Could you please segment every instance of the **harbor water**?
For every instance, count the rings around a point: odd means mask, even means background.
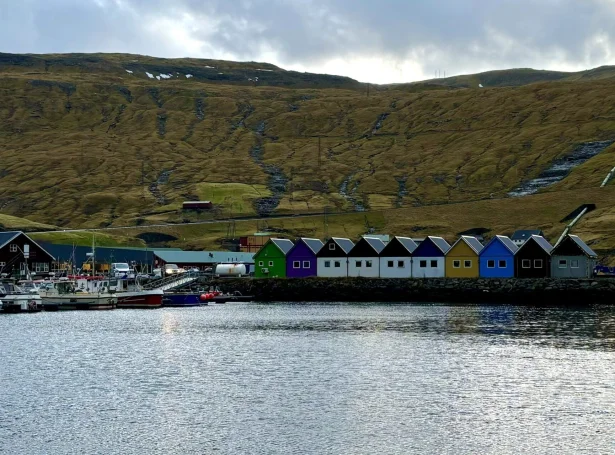
[[[213,305],[197,308],[0,315],[0,453],[5,454],[444,454],[547,454],[614,453],[615,441],[615,308],[566,309],[489,306],[315,304],[293,305],[280,303],[268,305],[246,304]]]

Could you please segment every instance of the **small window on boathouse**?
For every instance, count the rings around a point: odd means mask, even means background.
[[[426,268],[427,266],[427,261],[425,260],[421,260],[420,263],[420,267],[422,268]]]
[[[310,261],[303,261],[303,267],[304,269],[308,269],[312,266],[311,265]]]
[[[269,261],[269,267],[273,267],[274,266],[274,262],[273,261]]]
[[[499,260],[499,268],[506,268],[507,266],[507,261],[505,260]]]
[[[403,261],[398,261],[398,268],[405,268],[405,262]]]
[[[438,267],[438,263],[437,260],[431,260],[431,268],[436,268]]]
[[[264,261],[259,261],[259,266],[262,266],[260,267],[264,266]]]
[[[465,260],[464,263],[464,268],[471,268],[472,266],[472,261],[470,260]]]
[[[567,260],[565,259],[560,259],[559,262],[559,268],[564,269],[562,268],[567,268]]]
[[[531,268],[531,260],[527,259],[523,259],[522,262],[522,268],[527,269]]]
[[[577,260],[571,260],[571,268],[579,268],[579,261]]]
[[[388,265],[387,263],[388,268],[393,268],[394,266],[394,261],[388,261]]]
[[[341,263],[339,261],[335,261],[334,266],[336,267],[334,268],[339,268],[341,267]]]
[[[371,268],[372,266],[372,261],[368,260],[366,262],[366,268]]]
[[[362,265],[362,261],[356,261],[356,263],[355,264],[357,268],[360,268]]]
[[[330,243],[329,246],[329,250],[333,251],[337,248],[336,247],[335,243]]]
[[[537,259],[535,260],[534,261],[534,268],[542,268],[543,266],[543,260],[541,259]]]
[[[300,261],[293,261],[293,268],[295,269],[299,269],[301,264]]]
[[[18,251],[18,248],[16,244],[11,244],[10,247],[10,252],[12,252],[13,253]]]
[[[331,266],[331,261],[325,261],[324,263],[324,267],[326,268],[330,268]]]
[[[487,263],[487,268],[495,268],[495,260],[488,260]]]
[[[453,267],[456,268],[460,268],[461,266],[461,261],[457,260],[453,261]]]

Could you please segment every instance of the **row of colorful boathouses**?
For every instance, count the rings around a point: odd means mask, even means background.
[[[474,236],[461,236],[452,246],[442,237],[431,236],[418,241],[408,237],[395,237],[386,243],[379,237],[364,236],[355,243],[349,239],[333,237],[323,243],[320,239],[300,238],[296,242],[286,239],[271,238],[254,256],[256,278],[354,277],[391,278],[548,278],[580,278],[591,277],[597,264],[597,254],[577,235],[567,235],[554,247],[541,235],[531,235],[520,247],[507,236],[497,235],[484,245]]]

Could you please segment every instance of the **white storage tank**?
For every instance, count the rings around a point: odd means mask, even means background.
[[[215,271],[215,275],[221,276],[234,277],[239,277],[244,276],[248,274],[247,268],[245,264],[217,264]]]

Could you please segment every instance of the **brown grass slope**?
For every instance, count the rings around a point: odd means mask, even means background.
[[[0,212],[62,226],[90,227],[198,219],[209,215],[186,215],[176,210],[185,199],[212,198],[220,205],[216,215],[255,215],[254,201],[277,192],[271,173],[279,173],[286,179],[276,212],[284,213],[321,210],[326,206],[336,210],[353,210],[357,205],[374,210],[501,197],[524,180],[535,177],[555,159],[571,151],[580,142],[615,138],[615,81],[601,73],[596,79],[565,80],[512,87],[407,92],[389,87],[367,93],[350,82],[340,88],[324,77],[317,85],[294,81],[280,69],[280,81],[251,81],[249,85],[184,77],[197,69],[225,63],[187,59],[180,61],[126,55],[20,56],[2,55],[0,59]],[[560,186],[571,190],[598,186],[614,162],[615,146],[578,168]],[[182,76],[158,80],[139,74],[140,70]],[[273,69],[259,73],[274,74],[277,69],[256,63],[251,69]]]

